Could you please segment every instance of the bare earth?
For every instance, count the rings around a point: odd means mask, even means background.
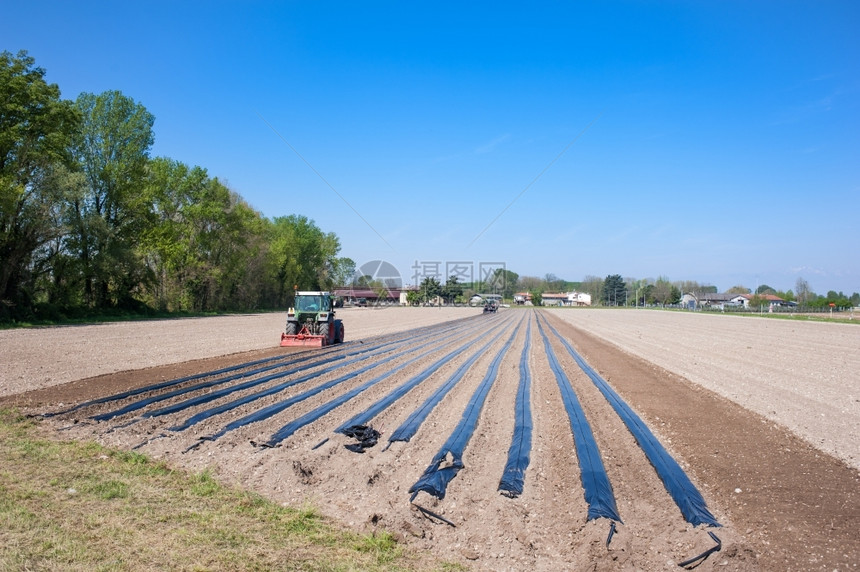
[[[212,468],[225,482],[241,484],[291,506],[312,502],[329,515],[356,529],[385,528],[415,549],[480,570],[676,570],[678,563],[711,547],[710,529],[722,540],[722,550],[707,557],[698,570],[858,570],[860,552],[860,326],[636,310],[506,310],[488,316],[473,308],[341,309],[348,343],[316,352],[320,360],[282,378],[176,412],[152,416],[156,409],[215,391],[213,387],[170,398],[101,422],[91,419],[147,397],[163,397],[166,389],[70,411],[44,421],[47,428],[66,429],[57,434],[145,452],[192,469]],[[89,399],[263,358],[306,354],[275,347],[284,321],[281,314],[0,332],[0,405],[11,403],[33,413],[60,412]],[[608,520],[588,521],[572,433],[537,325],[537,315],[545,316],[642,419],[698,487],[722,527],[707,529],[687,524],[632,435],[556,338],[550,343],[582,405],[605,464],[623,523],[607,547]],[[451,433],[491,363],[508,339],[512,340],[463,458],[465,467],[451,482],[443,500],[420,492],[415,502],[455,524],[424,516],[409,500],[409,490]],[[520,376],[519,365],[530,323],[531,346],[528,355],[534,430],[523,495],[512,499],[497,492],[514,424],[513,405]],[[354,441],[332,430],[456,348],[470,343],[467,348],[369,422],[383,433],[379,444],[358,455],[342,446]],[[481,347],[494,340],[432,412],[409,442],[388,443],[387,437]],[[269,418],[226,432],[216,440],[205,440],[232,421],[376,362],[377,366],[303,400]],[[284,426],[386,371],[393,373],[271,448],[258,447]],[[316,372],[314,379],[202,420],[182,431],[171,430],[195,414],[269,386]],[[352,353],[376,345],[391,346],[383,356],[353,363]],[[395,369],[422,351],[430,352],[402,369]],[[214,374],[170,389],[216,379]],[[450,321],[448,331],[425,326]],[[406,351],[429,341],[417,354]]]

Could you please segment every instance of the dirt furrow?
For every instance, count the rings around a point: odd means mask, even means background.
[[[705,528],[688,524],[627,427],[556,337],[546,329],[553,350],[589,421],[622,518],[610,545],[606,545],[611,523],[605,517],[589,521],[573,434],[536,322],[538,311],[504,310],[492,315],[476,315],[445,325],[448,331],[417,338],[390,352],[382,352],[325,373],[331,357],[404,338],[366,338],[315,353],[326,361],[295,372],[164,416],[139,418],[142,413],[217,391],[218,387],[200,389],[98,424],[88,418],[133,402],[144,395],[92,407],[47,421],[65,437],[97,440],[121,448],[140,446],[143,453],[194,469],[208,468],[225,481],[253,489],[277,501],[297,506],[310,501],[328,515],[358,529],[389,529],[411,546],[480,570],[636,569],[660,571],[713,546]],[[625,312],[600,314],[541,312],[631,407],[690,476],[722,526],[714,530],[723,543],[722,551],[711,555],[699,569],[768,570],[844,570],[860,559],[860,548],[853,532],[860,523],[858,473],[775,423],[706,388],[709,379],[740,401],[757,392],[796,387],[794,406],[839,405],[830,398],[817,399],[807,385],[818,381],[828,395],[843,366],[854,367],[853,353],[831,361],[835,369],[782,366],[738,345],[760,350],[759,325],[749,333],[732,334],[732,328],[745,322],[666,314],[650,324],[618,325],[618,346],[604,327],[599,338],[572,324],[579,316],[589,329],[599,329],[590,319],[623,320]],[[104,375],[2,399],[33,412],[55,411],[84,400],[159,381],[288,352],[272,349]],[[455,526],[421,513],[410,501],[409,491],[455,428],[491,364],[513,333],[513,337],[463,455],[464,467],[449,484],[444,500],[419,492],[414,503],[441,515]],[[520,363],[528,322],[533,326],[528,362],[532,377],[533,439],[523,495],[511,499],[497,492],[511,439]],[[369,421],[382,432],[380,443],[359,454],[344,447],[354,440],[334,430],[460,346],[466,348]],[[474,355],[475,362],[429,414],[410,441],[387,444],[387,437]],[[168,430],[191,416],[316,371],[310,380],[211,416],[180,432]],[[352,398],[271,448],[258,447],[284,426],[345,395]],[[317,388],[321,390],[265,419],[224,433],[215,441],[199,439],[222,431],[232,421]],[[839,330],[834,346],[851,348],[852,334]],[[387,372],[388,376],[354,395],[348,394]],[[671,371],[657,364],[683,356]],[[624,349],[658,355],[649,362]],[[794,410],[784,404],[773,409],[778,417]],[[710,345],[695,341],[699,335],[717,337]],[[426,349],[399,354],[431,339]],[[358,374],[358,369],[378,361],[381,365]],[[352,314],[361,320],[382,314]],[[738,350],[727,360],[726,346]],[[346,376],[332,388],[321,386]]]

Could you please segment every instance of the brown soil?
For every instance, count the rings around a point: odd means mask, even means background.
[[[855,467],[815,446],[783,423],[752,411],[713,390],[643,358],[573,325],[580,314],[545,313],[553,325],[629,404],[688,473],[722,526],[711,529],[690,526],[684,519],[630,432],[560,343],[551,336],[552,347],[580,401],[598,443],[623,522],[607,548],[608,519],[586,520],[586,507],[570,425],[536,325],[536,312],[504,310],[495,315],[476,315],[454,322],[422,351],[432,351],[271,448],[256,447],[284,425],[415,356],[394,355],[424,341],[408,341],[377,360],[381,364],[266,419],[228,432],[215,441],[202,440],[241,416],[323,384],[372,362],[367,360],[325,373],[319,370],[339,363],[331,358],[387,340],[390,347],[417,329],[387,338],[360,337],[361,327],[344,319],[353,342],[315,352],[326,363],[306,366],[287,380],[317,371],[314,379],[178,431],[168,430],[198,412],[249,393],[251,389],[177,413],[156,417],[136,416],[182,400],[178,396],[107,421],[95,422],[90,417],[125,405],[143,396],[88,407],[45,420],[64,437],[97,440],[112,447],[133,448],[191,469],[211,468],[225,481],[254,489],[279,502],[297,506],[309,501],[334,518],[358,529],[384,528],[395,533],[408,545],[477,570],[658,570],[676,568],[678,563],[713,546],[708,530],[722,539],[722,550],[709,556],[697,569],[764,570],[855,570],[860,562],[860,478]],[[251,360],[299,352],[272,348],[97,376],[0,398],[34,413],[57,412],[90,399]],[[447,518],[455,527],[421,513],[410,501],[409,491],[453,430],[490,363],[513,333],[514,337],[463,458],[465,467],[451,482],[442,501],[421,492],[414,503]],[[523,494],[514,500],[496,492],[511,440],[520,358],[526,339],[526,321],[531,323],[531,348],[528,359],[532,377],[533,440]],[[354,441],[332,430],[458,346],[473,341],[470,347],[370,421],[383,434],[379,444],[358,455],[343,446]],[[410,442],[395,442],[386,451],[387,436],[496,333],[501,334],[433,411]],[[693,335],[680,320],[674,335],[680,339]],[[62,359],[42,353],[30,360]]]

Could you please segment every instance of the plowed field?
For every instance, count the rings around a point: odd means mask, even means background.
[[[143,452],[192,469],[211,468],[219,477],[293,506],[309,502],[350,527],[388,529],[410,546],[477,570],[666,570],[715,546],[712,531],[723,545],[698,564],[702,570],[856,570],[860,561],[860,480],[857,469],[860,360],[860,329],[853,326],[630,311],[564,312],[506,309],[490,315],[471,308],[433,316],[426,308],[388,311],[356,310],[342,312],[348,343],[315,351],[273,348],[161,365],[156,362],[124,366],[121,348],[101,352],[118,362],[101,375],[57,384],[58,373],[46,374],[33,392],[20,385],[32,371],[76,369],[56,365],[74,361],[49,343],[30,354],[14,345],[16,332],[3,332],[4,351],[15,355],[0,403],[13,403],[32,413],[57,414],[44,420],[61,435]],[[720,527],[691,524],[671,496],[641,444],[567,348],[565,341],[605,380],[689,478]],[[564,388],[572,388],[594,440],[620,518],[587,518],[589,509],[573,425],[565,406]],[[498,492],[518,418],[517,397],[525,371],[529,377],[531,435],[521,494],[505,495]],[[462,452],[462,467],[440,497],[413,488],[471,411],[476,421]],[[346,447],[357,442],[337,430],[360,423],[380,432],[379,442],[358,453]],[[189,321],[182,335],[192,344],[213,334],[210,321]],[[816,356],[797,355],[796,340],[813,339]],[[769,351],[758,354],[761,323],[769,329]],[[821,379],[810,381],[807,363],[821,360]],[[406,440],[388,441],[410,421],[415,430]],[[439,467],[449,474],[459,458],[449,453]],[[145,336],[147,324],[129,325]],[[225,336],[242,335],[233,327]]]

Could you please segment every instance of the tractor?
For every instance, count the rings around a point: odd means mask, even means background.
[[[334,298],[331,293],[323,291],[296,291],[294,307],[289,308],[287,315],[286,330],[281,336],[280,347],[322,347],[337,343],[342,343],[344,339],[344,327],[342,321],[335,319],[334,304]]]

